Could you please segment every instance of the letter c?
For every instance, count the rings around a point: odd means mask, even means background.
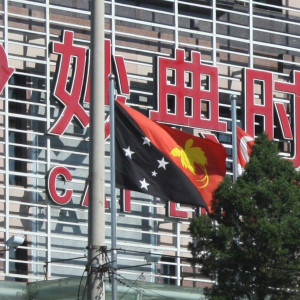
[[[72,180],[72,176],[70,172],[66,167],[56,166],[51,169],[48,175],[48,186],[47,190],[51,199],[57,204],[61,205],[65,205],[70,202],[73,193],[73,189],[67,189],[63,192],[65,193],[59,194],[57,193],[56,184],[57,176],[61,175],[66,183],[66,181],[70,181]]]

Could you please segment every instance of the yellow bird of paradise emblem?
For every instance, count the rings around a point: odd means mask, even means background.
[[[196,172],[196,168],[195,164],[198,164],[203,171],[204,175],[202,179],[197,180],[195,180],[200,182],[200,186],[197,188],[205,188],[209,183],[209,176],[206,167],[207,163],[207,159],[205,154],[203,150],[199,147],[192,147],[194,140],[191,138],[186,141],[184,149],[182,147],[178,146],[171,150],[171,154],[175,157],[179,157],[181,162],[182,166],[190,171],[193,175],[197,175]]]

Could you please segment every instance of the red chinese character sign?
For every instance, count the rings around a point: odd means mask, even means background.
[[[60,115],[49,130],[49,134],[59,135],[63,135],[72,120],[76,119],[83,128],[89,127],[90,119],[88,112],[84,109],[83,103],[90,103],[90,76],[89,72],[90,64],[90,51],[84,47],[80,46],[74,44],[74,33],[70,31],[64,31],[60,42],[54,42],[51,44],[52,52],[58,55],[57,69],[54,81],[54,87],[53,94],[58,101],[63,105],[63,109]],[[117,86],[120,94],[115,98],[125,103],[126,97],[129,93],[129,87],[124,58],[120,56],[111,56],[111,45],[109,40],[105,40],[105,69],[101,66],[105,75],[105,104],[109,106],[109,81],[108,77],[114,68],[116,74]],[[72,195],[72,190],[68,190],[62,195],[58,193],[56,187],[58,179],[62,178],[65,182],[73,180],[70,172],[67,168],[55,167],[49,171],[48,178],[48,192],[52,200],[59,205],[65,205],[70,202]],[[83,195],[81,205],[87,207],[89,202],[88,195],[88,185],[87,183]],[[105,121],[105,133],[106,139],[109,135],[109,117]],[[108,206],[106,201],[106,208]],[[72,74],[69,73],[73,70]]]
[[[276,91],[279,91],[285,94],[292,95],[294,100],[292,100],[293,106],[292,111],[294,112],[292,116],[292,123],[289,122],[289,118],[284,108],[281,109],[281,114],[277,106],[277,110],[280,117],[281,122],[282,126],[282,130],[286,133],[285,135],[288,139],[292,139],[294,144],[293,155],[291,159],[295,167],[300,167],[300,132],[299,128],[298,123],[300,119],[300,72],[294,72],[294,83],[275,82],[275,87]],[[292,127],[293,129],[293,135],[292,132]]]
[[[201,63],[201,53],[192,51],[190,59],[186,59],[186,51],[176,48],[175,57],[159,57],[157,67],[157,109],[149,111],[152,120],[178,126],[205,129],[211,132],[202,135],[207,139],[217,140],[213,132],[227,132],[227,123],[220,119],[219,108],[219,102],[218,67]],[[296,167],[300,167],[300,144],[300,130],[296,130],[300,111],[300,72],[294,72],[294,83],[275,82],[271,72],[261,70],[245,69],[244,84],[244,119],[246,132],[252,136],[257,135],[255,124],[259,122],[264,131],[272,138],[276,137],[273,128],[277,126],[277,134],[281,131],[281,139],[290,143],[291,152],[290,159]],[[90,121],[89,113],[84,109],[84,104],[90,102],[90,51],[86,48],[75,43],[74,38],[74,32],[64,30],[61,41],[51,43],[52,52],[58,55],[57,70],[54,80],[53,96],[61,103],[62,107],[58,117],[53,120],[49,133],[56,135],[63,135],[72,121],[77,121],[84,128],[88,128]],[[124,58],[120,56],[112,56],[110,41],[105,40],[105,67],[99,66],[105,74],[105,104],[109,106],[109,81],[108,76],[114,70],[116,77],[118,92],[117,99],[124,103],[130,92]],[[63,177],[65,182],[72,181],[72,176],[67,169],[58,168],[50,170],[48,185],[50,195],[54,202],[64,205],[70,202],[72,195],[71,190],[62,195],[56,192],[56,181]],[[2,89],[14,70],[8,67],[7,57],[2,46],[0,52],[0,74],[2,74],[0,81],[0,89]],[[171,203],[168,210],[169,216],[187,218],[187,212],[180,210],[178,204]],[[121,211],[131,212],[131,199],[129,191],[125,191],[122,195]],[[86,185],[81,204],[83,206],[88,206],[88,185]],[[282,93],[285,100],[289,94],[294,98],[290,101],[274,98],[274,94]],[[106,139],[109,135],[109,118],[105,122],[105,131]],[[292,109],[287,109],[287,101]]]
[[[64,108],[59,117],[52,126],[49,131],[50,134],[63,135],[73,118],[78,120],[82,127],[86,128],[90,122],[90,118],[88,113],[83,106],[83,102],[90,102],[90,74],[89,76],[90,51],[84,47],[80,46],[74,45],[74,33],[70,31],[64,31],[62,41],[60,42],[53,42],[51,46],[53,52],[59,56],[56,73],[53,94],[62,104]],[[117,82],[121,94],[116,97],[124,102],[126,97],[129,93],[129,86],[125,67],[124,58],[120,56],[115,56],[113,61],[115,65],[114,68],[117,74]],[[99,66],[105,73],[105,104],[109,105],[109,81],[108,76],[112,71],[111,46],[109,40],[105,40],[105,70],[103,66]],[[109,134],[109,125],[106,121],[106,138]],[[70,77],[70,70],[73,70],[73,72]]]
[[[205,65],[201,63],[201,54],[198,52],[192,52],[192,58],[190,62],[185,59],[185,51],[181,49],[176,49],[176,59],[160,57],[158,61],[158,111],[151,111],[151,119],[157,121],[177,125],[214,130],[223,131],[227,131],[227,123],[219,121],[219,103],[218,80],[218,71],[217,67]],[[205,112],[209,112],[205,117],[203,107],[206,107]]]
[[[296,168],[300,166],[300,131],[296,129],[299,121],[300,105],[300,72],[294,72],[294,83],[276,82],[274,84],[273,74],[270,72],[251,69],[246,69],[244,86],[245,92],[245,116],[246,132],[252,136],[255,136],[255,123],[257,123],[257,116],[261,117],[263,129],[268,135],[270,139],[274,139],[275,116],[277,117],[282,138],[283,141],[287,141],[291,144],[290,159]],[[291,106],[290,113],[287,111],[287,101],[280,101],[274,98],[274,92],[283,94],[284,95],[292,95],[294,99],[288,103]]]
[[[1,94],[5,86],[9,79],[12,75],[15,70],[14,68],[8,66],[8,59],[5,50],[1,44],[0,47],[0,92]]]
[[[52,52],[59,55],[59,66],[55,82],[53,94],[64,106],[63,110],[60,117],[56,121],[52,128],[50,129],[49,133],[54,134],[61,135],[64,133],[72,119],[75,118],[86,128],[89,123],[89,116],[80,103],[81,97],[85,90],[86,70],[89,66],[86,62],[88,51],[84,48],[73,45],[74,33],[69,31],[64,31],[63,40],[61,43],[55,42],[52,45]],[[70,84],[69,80],[70,78],[69,74],[72,64],[74,64],[73,69],[73,76]]]

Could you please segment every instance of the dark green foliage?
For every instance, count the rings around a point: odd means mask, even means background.
[[[193,255],[193,264],[201,264],[203,274],[217,280],[213,287],[206,290],[207,299],[255,299],[260,300],[267,299],[299,299],[300,267],[300,193],[299,174],[290,162],[279,157],[276,143],[270,141],[265,134],[259,136],[252,150],[252,156],[243,174],[234,185],[228,177],[222,182],[215,193],[212,213],[208,216],[201,216],[193,220],[190,226],[190,231],[195,243],[190,243],[189,248]]]

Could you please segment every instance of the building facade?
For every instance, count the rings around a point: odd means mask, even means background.
[[[300,5],[297,0],[256,1],[250,0],[163,0],[157,1],[105,0],[105,66],[98,66],[107,74],[116,74],[116,95],[152,119],[182,129],[199,136],[216,139],[227,148],[227,175],[232,176],[231,95],[237,96],[237,124],[254,137],[264,130],[279,143],[282,156],[292,161],[297,169],[300,165],[299,107],[300,45],[299,33]],[[1,55],[1,68],[5,68],[5,61],[14,70],[4,87],[0,99],[1,146],[0,151],[1,172],[0,195],[0,280],[30,282],[80,276],[84,273],[86,262],[88,203],[89,107],[89,71],[91,20],[90,1],[69,0],[63,1],[49,0],[21,1],[0,0],[1,22],[0,37],[5,56]],[[145,194],[117,190],[118,207],[117,218],[118,277],[121,285],[127,280],[201,288],[210,284],[209,280],[199,275],[199,267],[192,268],[188,260],[190,254],[187,248],[190,238],[188,232],[190,219],[201,213],[201,209],[168,202]],[[106,243],[109,257],[111,248],[110,215],[110,174],[109,131],[106,127],[106,184]],[[24,243],[17,250],[7,251],[6,242],[13,236],[25,237]],[[151,251],[161,252],[162,256],[157,264],[144,265],[146,254]],[[108,113],[108,89],[106,89],[106,109]]]

